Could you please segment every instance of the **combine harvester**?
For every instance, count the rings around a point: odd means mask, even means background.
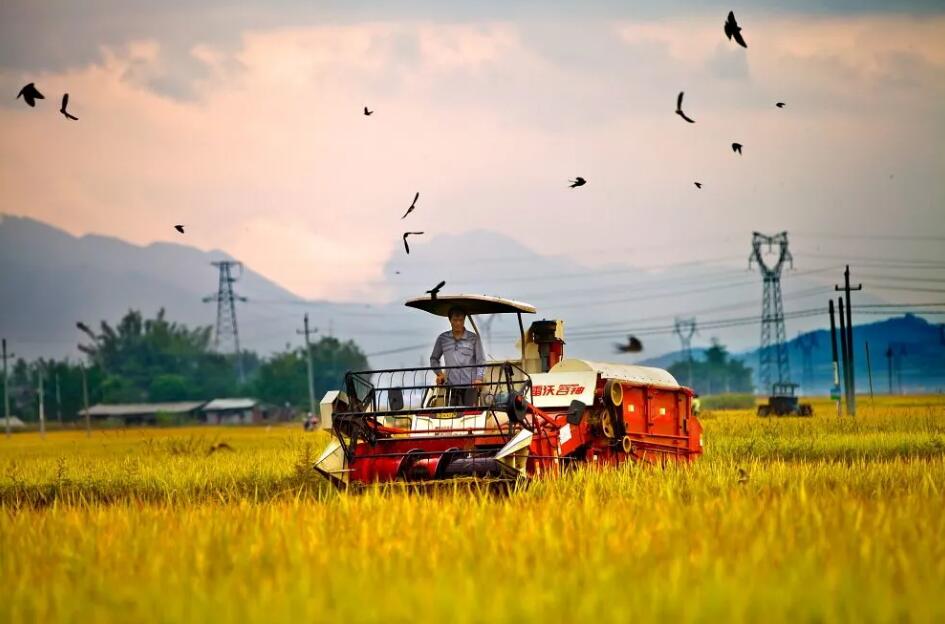
[[[521,335],[519,360],[485,363],[484,378],[474,405],[450,405],[448,389],[435,383],[437,368],[419,368],[355,371],[345,374],[343,390],[327,392],[321,404],[322,423],[334,436],[315,464],[315,469],[341,489],[385,482],[421,483],[459,478],[472,478],[507,483],[559,473],[580,464],[615,467],[629,461],[659,462],[692,460],[702,453],[702,427],[692,412],[692,390],[679,385],[672,375],[661,369],[564,358],[563,321],[541,320],[524,329],[522,313],[534,313],[536,308],[526,303],[483,295],[442,295],[408,300],[405,305],[444,317],[452,306],[463,307],[476,333],[475,315],[516,314]]]

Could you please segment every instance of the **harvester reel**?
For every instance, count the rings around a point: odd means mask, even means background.
[[[532,430],[526,418],[527,412],[525,397],[521,391],[513,391],[509,393],[506,405],[506,410],[509,420],[517,422],[527,429]]]

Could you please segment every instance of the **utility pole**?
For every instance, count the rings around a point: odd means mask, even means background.
[[[897,352],[896,363],[896,369],[898,390],[900,395],[904,394],[902,383],[902,358],[906,353],[906,349],[904,344],[900,344]]]
[[[848,410],[851,415],[855,416],[856,410],[855,381],[854,346],[852,315],[852,307],[850,295],[851,291],[857,291],[862,290],[862,284],[858,284],[855,288],[850,286],[850,270],[849,265],[846,265],[844,273],[844,287],[835,286],[835,291],[841,291],[845,293],[846,310],[847,318],[847,333],[849,372],[848,376],[849,380],[849,403]]]
[[[7,360],[12,358],[16,355],[12,353],[7,354],[7,346],[6,339],[2,339],[2,356],[3,374],[4,398],[5,431],[5,435],[9,438],[11,434],[10,413],[9,390]]]
[[[86,369],[84,364],[80,364],[82,380],[83,399],[85,414],[85,422],[87,438],[90,438],[91,432],[88,394],[87,377]]]
[[[40,360],[38,367],[38,398],[39,402],[38,407],[39,414],[40,432],[42,438],[45,439],[45,421],[44,398],[44,373],[42,361]]]
[[[304,316],[304,330],[296,330],[296,334],[304,334],[305,340],[306,355],[309,399],[310,407],[310,415],[313,416],[316,414],[315,407],[314,384],[314,376],[312,354],[310,340],[310,333],[318,332],[317,328],[310,330],[309,325],[309,318],[307,312]]]
[[[894,352],[891,345],[888,345],[885,352],[885,356],[887,360],[888,374],[888,391],[889,395],[893,395],[893,362]]]
[[[61,403],[60,380],[58,372],[54,373],[55,386],[55,390],[57,409],[57,419],[58,423],[61,427],[63,423],[62,418]]]
[[[246,302],[247,298],[234,294],[233,283],[241,277],[243,268],[242,263],[237,261],[219,261],[210,263],[219,269],[218,293],[203,298],[203,303],[217,301],[217,317],[215,328],[214,346],[218,351],[222,342],[231,343],[235,355],[239,382],[241,384],[245,383],[244,371],[239,340],[236,312],[236,302]],[[233,269],[239,269],[239,276],[233,277]]]
[[[831,396],[835,398],[838,418],[841,414],[840,399],[839,371],[838,356],[837,334],[836,329],[834,303],[830,298],[828,308],[829,312],[831,337],[832,355],[833,384],[831,390]]]
[[[849,347],[847,341],[846,323],[845,318],[843,297],[838,298],[838,311],[840,330],[840,335],[844,389],[844,395],[847,414],[850,415],[850,397],[849,374],[849,358],[848,360]]]

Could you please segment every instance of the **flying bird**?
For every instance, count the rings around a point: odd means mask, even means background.
[[[363,114],[366,116],[369,116],[373,114],[375,112],[370,110],[365,105]]]
[[[183,234],[185,233],[184,226],[185,225],[175,225],[174,228],[176,230],[180,233]]]
[[[684,92],[681,91],[677,98],[677,105],[675,113],[681,117],[686,121],[690,123],[695,123],[695,121],[686,115],[682,110],[682,103],[684,95]]]
[[[410,249],[406,238],[410,235],[421,235],[425,233],[421,231],[419,232],[405,232],[403,235],[403,241],[406,252],[409,256]]]
[[[730,40],[734,39],[738,44],[745,48],[748,47],[741,33],[742,28],[737,24],[733,11],[730,11],[726,21],[724,24],[724,31],[728,39]]]
[[[643,348],[642,342],[634,336],[630,335],[627,339],[627,343],[617,343],[614,345],[617,353],[634,353],[641,352]]]
[[[735,142],[731,145],[733,152],[737,152],[738,154],[742,154],[742,144]]]
[[[26,103],[31,107],[35,107],[35,99],[46,99],[39,91],[32,82],[23,87],[17,95],[17,100],[22,96]]]
[[[702,187],[702,183],[697,181],[693,184],[699,189],[703,188]]]
[[[416,207],[416,203],[419,197],[419,192],[416,192],[415,196],[411,204],[405,213],[402,217],[402,219],[403,219],[411,213]]]
[[[69,94],[65,93],[62,98],[62,101],[60,111],[67,119],[74,120],[78,120],[78,118],[74,116],[67,112],[67,108],[69,99]]]
[[[785,107],[785,103],[783,102],[777,102],[776,105],[776,107],[780,108],[784,108]]]
[[[425,292],[431,295],[431,299],[435,300],[439,292],[446,283],[445,280],[440,282],[433,288]]]
[[[574,188],[585,185],[587,181],[582,177],[578,176],[573,180],[569,180],[571,183],[570,188]]]

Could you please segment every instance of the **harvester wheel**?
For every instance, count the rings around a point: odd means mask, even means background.
[[[757,415],[760,417],[768,417],[770,414],[770,409],[768,405],[760,405],[757,409]]]
[[[632,441],[630,437],[625,435],[622,439],[622,448],[625,454],[630,454],[632,449]]]
[[[607,438],[612,439],[615,437],[615,433],[613,424],[611,418],[610,412],[605,412],[602,417],[601,422],[602,431]]]
[[[608,380],[605,385],[603,391],[603,396],[608,405],[615,407],[621,406],[623,402],[623,388],[621,383],[616,380]]]

